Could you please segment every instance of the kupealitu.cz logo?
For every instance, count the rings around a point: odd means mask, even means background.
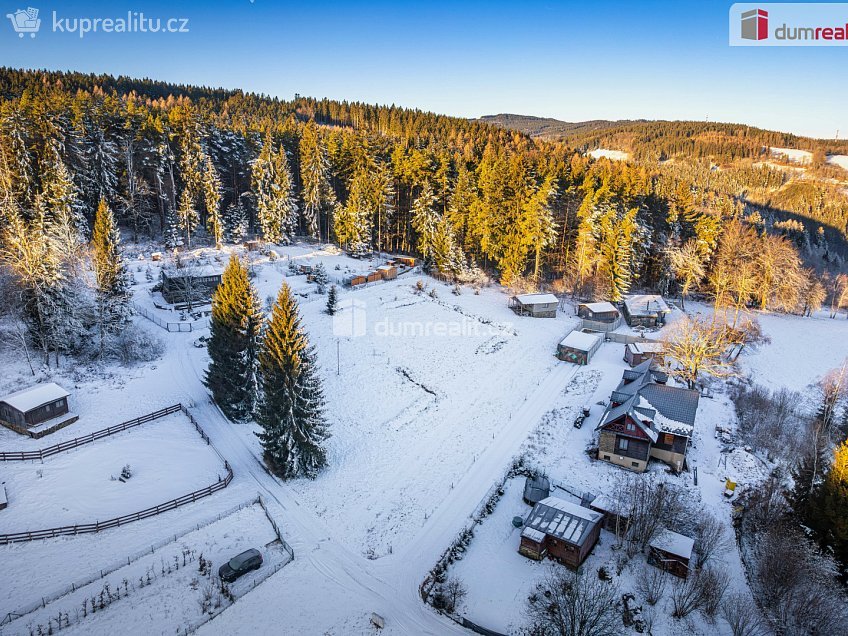
[[[56,11],[52,11],[49,29],[56,33],[67,33],[76,34],[81,38],[90,33],[189,33],[189,19],[181,17],[147,17],[143,12],[129,11],[124,15],[112,17],[92,16],[70,17],[60,16]],[[6,14],[19,38],[23,38],[27,34],[34,39],[41,27],[42,21],[39,15],[39,9],[31,7]]]
[[[848,3],[780,3],[746,4],[733,4],[730,10],[730,46],[845,46],[848,42]]]

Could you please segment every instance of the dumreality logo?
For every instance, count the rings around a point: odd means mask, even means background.
[[[748,40],[762,40],[768,38],[768,12],[762,9],[755,9],[741,13],[741,38]]]

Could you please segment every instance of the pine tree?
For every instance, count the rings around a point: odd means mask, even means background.
[[[301,182],[302,186],[303,210],[307,233],[314,238],[320,238],[321,220],[322,214],[329,215],[335,203],[329,181],[329,163],[326,149],[321,141],[319,132],[314,120],[310,120],[304,127],[300,145]]]
[[[252,171],[253,190],[256,198],[257,214],[261,232],[266,241],[273,243],[287,243],[291,241],[296,221],[297,206],[295,202],[293,181],[285,149],[281,146],[275,152],[270,136],[265,142],[259,156],[254,164]]]
[[[104,199],[101,199],[96,213],[92,239],[92,262],[95,274],[100,342],[100,356],[104,353],[105,340],[108,333],[114,333],[128,320],[130,313],[129,303],[130,297],[127,271],[120,252],[120,236],[111,210]]]
[[[332,316],[335,315],[337,308],[337,289],[335,285],[332,285],[329,290],[326,308],[326,313]]]
[[[224,240],[229,243],[236,244],[241,242],[247,234],[248,228],[248,221],[246,212],[240,200],[230,203],[227,207],[222,216]]]
[[[235,421],[242,421],[248,418],[253,411],[257,395],[256,366],[259,334],[262,320],[261,305],[257,295],[249,280],[247,269],[234,254],[223,273],[221,282],[213,294],[209,341],[207,346],[210,359],[204,382],[211,392],[214,401],[228,418]]]
[[[315,267],[313,273],[313,280],[316,284],[320,294],[324,293],[326,289],[326,286],[329,282],[329,277],[323,263],[319,262]]]
[[[202,183],[204,202],[207,214],[206,222],[207,228],[213,238],[216,248],[220,249],[223,241],[224,227],[220,208],[221,196],[221,183],[220,178],[210,156],[207,154],[205,158]]]
[[[316,367],[315,355],[301,326],[296,303],[288,286],[284,282],[273,307],[271,318],[266,327],[259,355],[259,371],[262,394],[262,401],[256,417],[263,430],[258,434],[267,464],[274,473],[285,479],[305,476],[313,479],[326,462],[326,454],[322,444],[328,436],[323,415],[324,399]]]
[[[440,218],[434,207],[435,197],[432,187],[429,182],[425,182],[419,195],[415,200],[411,208],[412,224],[417,236],[417,250],[427,264],[431,260]]]

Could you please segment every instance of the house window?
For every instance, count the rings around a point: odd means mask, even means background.
[[[636,427],[632,422],[627,422],[626,426],[626,430],[631,431],[635,431]]]
[[[631,465],[634,467],[638,467],[639,466],[639,462],[634,462],[636,461],[632,462],[631,461]]]
[[[619,450],[620,450],[624,451],[628,449],[629,441],[628,439],[620,438],[619,441]]]
[[[612,458],[608,455],[604,455],[603,458],[603,459],[608,461]]]
[[[674,435],[672,434],[668,433],[664,434],[664,444],[669,445],[673,445],[674,441]]]

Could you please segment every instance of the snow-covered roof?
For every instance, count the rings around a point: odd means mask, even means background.
[[[663,343],[659,342],[635,342],[634,343],[630,343],[626,346],[635,354],[646,353],[663,353]]]
[[[576,330],[569,333],[560,343],[561,346],[588,352],[602,339],[600,335],[581,332]]]
[[[558,304],[559,300],[555,295],[551,294],[535,293],[537,294],[525,294],[514,296],[522,305],[545,304],[553,303]]]
[[[598,524],[602,517],[601,513],[555,497],[547,497],[535,505],[528,518],[522,535],[537,541],[542,541],[533,537],[540,535],[530,535],[529,531],[533,530],[542,535],[549,535],[581,546],[594,527]]]
[[[172,278],[190,277],[194,278],[207,276],[222,275],[224,270],[223,266],[215,264],[206,264],[188,263],[178,268],[172,265],[164,267],[162,271],[167,277]]]
[[[590,506],[595,509],[614,514],[619,514],[621,511],[621,506],[605,495],[599,495],[590,502]]]
[[[58,385],[51,382],[36,385],[32,387],[18,391],[1,398],[0,401],[5,403],[17,410],[25,413],[41,406],[69,396],[70,393]]]
[[[545,538],[545,534],[536,529],[524,526],[521,537],[525,537],[537,543],[541,543]]]
[[[689,560],[692,555],[694,544],[694,540],[684,535],[664,529],[659,531],[650,543],[650,547],[657,549],[662,551]]]
[[[605,301],[603,302],[585,303],[582,305],[589,309],[591,312],[596,313],[618,312],[617,308],[613,304]]]
[[[651,316],[662,313],[669,313],[671,310],[661,295],[655,295],[643,294],[641,295],[633,295],[625,297],[624,302],[628,313],[632,316]]]
[[[395,266],[387,265],[381,265],[383,266],[378,266],[376,269],[379,271],[390,271],[397,268],[393,267]]]

